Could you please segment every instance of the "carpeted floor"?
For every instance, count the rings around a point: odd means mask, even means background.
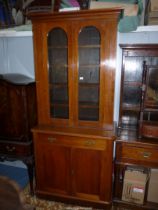
[[[29,192],[28,176],[27,169],[23,168],[16,167],[12,166],[8,166],[3,164],[0,164],[0,176],[5,176],[12,180],[14,180],[19,186],[22,189],[24,197],[25,203],[26,204],[30,205],[36,208],[36,210],[97,210],[91,207],[83,207],[79,206],[69,205],[63,203],[52,201],[44,200],[40,199],[35,196],[31,196]],[[114,206],[110,209],[113,210],[129,210],[129,209],[121,207],[114,207]]]
[[[29,188],[28,188],[24,190],[25,203],[30,205],[36,207],[36,210],[93,210],[93,208],[89,207],[90,208],[84,207],[69,205],[63,203],[52,201],[51,201],[40,199],[35,196],[31,196],[29,193]]]
[[[29,187],[26,187],[24,191],[24,195],[26,204],[28,204],[32,206],[36,207],[36,210],[97,210],[99,209],[95,209],[91,207],[86,207],[70,205],[58,202],[45,200],[37,198],[36,196],[31,196],[29,193]],[[121,207],[112,206],[110,210],[130,210],[129,208]]]

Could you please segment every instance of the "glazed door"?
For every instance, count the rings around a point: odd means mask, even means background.
[[[88,26],[82,28],[79,34],[78,41],[78,120],[87,121],[99,121],[99,106],[100,84],[100,33],[95,26]]]
[[[72,110],[78,107],[77,113],[73,113],[72,119],[74,119],[78,116],[77,120],[86,121],[99,121],[99,115],[100,81],[100,34],[96,27],[90,26],[86,26],[88,27],[83,27],[77,37],[79,39],[71,41],[75,44],[68,48],[68,42],[71,38],[70,33],[66,34],[62,28],[57,27],[52,29],[48,34],[48,44],[49,82],[49,89],[50,111],[50,117],[58,119],[69,119],[71,115]],[[68,55],[69,50],[72,55],[71,59]],[[77,101],[75,101],[75,96],[78,95]],[[73,89],[73,93],[71,94],[70,90]],[[72,30],[73,38],[75,35]],[[77,78],[77,82],[75,79],[75,74]],[[72,95],[72,104],[70,98]],[[76,69],[72,67],[76,65]],[[76,50],[78,52],[76,55]],[[78,83],[78,87],[76,86]],[[73,105],[70,107],[69,105]]]
[[[69,117],[69,101],[68,80],[68,39],[67,35],[63,29],[59,27],[57,27],[53,29],[48,33],[48,60],[49,66],[48,70],[49,82],[49,90],[50,108],[49,106],[50,112],[50,116],[51,118],[55,118],[68,119]]]
[[[109,33],[106,29],[106,25],[108,28],[108,23],[104,24],[104,20],[101,24],[100,21],[89,21],[83,22],[81,21],[74,24],[73,39],[74,45],[74,62],[75,66],[74,71],[74,85],[76,93],[74,97],[75,110],[74,115],[74,121],[76,125],[83,126],[88,126],[105,127],[113,124],[113,76],[114,76],[112,67],[108,64],[110,58],[110,51],[108,39],[109,39]]]

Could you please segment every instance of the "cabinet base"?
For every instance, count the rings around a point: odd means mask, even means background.
[[[90,201],[85,199],[81,199],[71,196],[61,195],[63,196],[58,195],[54,195],[47,193],[39,191],[36,191],[35,194],[38,198],[45,199],[51,201],[61,202],[66,204],[70,204],[72,205],[88,207],[103,209],[107,210],[111,210],[112,206],[112,202],[107,203],[109,202],[99,201],[92,201],[92,200]]]

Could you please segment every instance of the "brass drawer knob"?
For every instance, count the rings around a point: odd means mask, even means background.
[[[55,142],[56,140],[56,138],[50,137],[48,137],[48,141],[51,143]]]
[[[93,140],[89,140],[85,141],[85,146],[93,146],[97,143]]]
[[[6,148],[8,152],[12,152],[15,151],[16,148],[13,146],[6,146]]]
[[[144,158],[150,158],[150,157],[152,153],[150,152],[143,152],[140,154],[142,154]]]

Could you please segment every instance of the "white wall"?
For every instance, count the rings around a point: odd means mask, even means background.
[[[11,33],[7,34],[7,33],[0,34],[0,74],[7,73],[19,73],[24,74],[32,78],[34,78],[34,66],[33,53],[33,49],[32,32],[26,35],[26,33],[22,33],[14,32],[15,33]]]

